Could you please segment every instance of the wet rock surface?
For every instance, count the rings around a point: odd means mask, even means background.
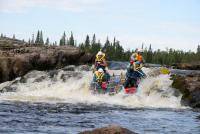
[[[20,48],[18,47],[12,49],[6,50],[1,50],[0,57],[0,83],[5,81],[12,80],[17,77],[25,75],[28,72],[32,70],[50,70],[55,69],[62,68],[65,70],[73,70],[72,66],[71,67],[63,68],[67,65],[78,65],[80,64],[91,63],[93,59],[93,57],[91,54],[87,53],[84,52],[75,47],[67,46],[49,46],[51,47],[43,46],[37,46],[39,47],[31,46],[21,46]]]
[[[91,131],[87,131],[79,133],[80,134],[136,134],[136,133],[129,130],[120,126],[115,125],[111,125],[106,127],[100,128],[98,128]]]
[[[172,82],[172,87],[173,87],[180,90],[179,91],[183,94],[182,99],[182,104],[185,105],[195,108],[200,108],[200,73],[197,71],[190,71],[190,73],[188,73],[184,74],[183,72],[179,74],[173,74],[172,76],[173,84]]]

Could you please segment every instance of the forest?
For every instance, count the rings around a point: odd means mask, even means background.
[[[107,59],[107,60],[120,61],[129,61],[130,55],[134,52],[136,48],[131,48],[131,50],[125,50],[118,40],[115,37],[112,41],[107,37],[106,41],[103,44],[99,39],[98,41],[95,34],[93,34],[92,38],[88,36],[87,34],[84,42],[77,44],[77,42],[74,38],[72,31],[68,38],[65,32],[64,32],[60,39],[59,43],[55,42],[51,43],[48,37],[44,43],[43,36],[43,32],[38,30],[37,35],[35,40],[33,34],[32,39],[29,39],[28,44],[31,45],[41,46],[42,45],[61,45],[59,46],[69,45],[78,47],[83,51],[89,52],[93,54],[96,54],[100,49],[104,52],[106,53]],[[193,63],[200,62],[200,45],[197,45],[197,49],[196,52],[190,51],[192,50],[186,51],[180,50],[176,50],[172,48],[167,48],[166,50],[162,50],[158,49],[157,50],[153,50],[152,46],[154,45],[150,44],[148,45],[150,46],[144,46],[144,44],[141,44],[141,48],[144,50],[143,55],[144,58],[146,63],[151,63],[165,65],[171,65],[177,63]],[[133,46],[135,45],[134,43]]]

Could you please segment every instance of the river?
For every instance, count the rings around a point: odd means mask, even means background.
[[[145,73],[149,76],[146,79],[142,80],[138,88],[138,92],[133,95],[127,95],[122,92],[114,96],[104,95],[93,95],[89,89],[89,84],[92,79],[92,71],[81,71],[77,68],[76,71],[55,70],[51,71],[32,71],[23,77],[7,82],[0,84],[0,89],[2,92],[0,95],[0,133],[60,133],[75,134],[79,132],[105,126],[109,124],[118,124],[135,132],[142,133],[159,133],[185,133],[198,134],[200,131],[200,114],[187,107],[181,105],[181,94],[175,89],[171,88],[171,83],[170,76],[166,75],[155,75],[157,70],[155,69],[144,68]],[[123,70],[109,70],[110,73],[120,74],[126,72]]]

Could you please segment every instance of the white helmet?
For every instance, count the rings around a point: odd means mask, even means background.
[[[96,56],[103,55],[103,53],[104,52],[100,51],[96,54],[98,55]]]
[[[103,73],[105,72],[102,70],[104,69],[100,68],[99,67],[98,72]]]
[[[143,49],[138,49],[137,52],[141,52],[139,53],[143,52]]]

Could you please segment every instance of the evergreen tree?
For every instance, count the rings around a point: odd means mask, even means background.
[[[97,44],[96,41],[96,37],[94,33],[91,43],[91,53],[96,53],[100,50],[97,49],[99,49]]]
[[[90,46],[90,42],[89,35],[86,36],[85,45],[85,51],[89,52],[91,47]]]
[[[60,40],[60,46],[62,46],[66,45],[66,35],[64,31],[62,38]]]
[[[45,45],[49,45],[49,38],[47,38],[45,44]]]
[[[151,63],[152,63],[152,58],[153,56],[151,44],[150,43],[149,48],[147,53],[147,57],[146,62]]]
[[[39,45],[40,43],[40,31],[38,30],[35,42],[36,45]]]
[[[40,31],[39,42],[40,45],[44,45],[43,35],[42,31]]]
[[[95,46],[96,42],[96,35],[94,33],[93,38],[91,42],[91,45],[94,46]]]
[[[15,34],[13,34],[13,39],[15,39]]]
[[[102,50],[107,53],[108,53],[110,45],[110,40],[109,42],[108,36],[106,40],[106,41]]]
[[[73,38],[73,33],[71,31],[71,35],[69,39],[69,45],[74,46],[75,46],[74,37]]]
[[[3,38],[3,34],[1,32],[1,38]]]

